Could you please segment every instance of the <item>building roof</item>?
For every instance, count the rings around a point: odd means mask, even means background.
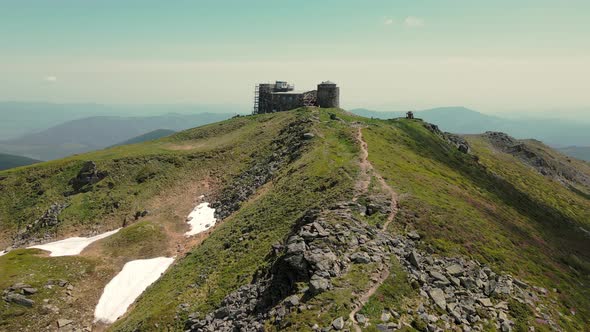
[[[276,92],[271,92],[271,94],[276,94],[293,95],[302,94],[313,91],[314,90],[309,90],[305,91],[299,90],[301,91],[294,91]]]

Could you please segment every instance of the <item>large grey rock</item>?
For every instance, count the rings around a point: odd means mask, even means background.
[[[332,321],[332,327],[336,330],[342,330],[344,327],[344,321],[343,317],[339,317]]]
[[[457,276],[462,274],[464,270],[462,266],[458,264],[454,264],[452,265],[447,267],[446,270],[447,273],[453,276]]]
[[[417,232],[413,231],[412,231],[407,234],[408,238],[409,238],[413,240],[420,240],[421,237],[420,236]]]
[[[30,287],[26,287],[22,289],[24,295],[31,295],[37,293],[38,290],[35,288]]]
[[[434,288],[428,291],[428,293],[437,306],[444,310],[446,309],[446,301],[444,292],[440,289],[438,288]]]
[[[415,267],[419,269],[420,267],[418,259],[418,253],[417,255],[416,251],[411,251],[407,258],[410,263]]]
[[[25,297],[24,295],[20,294],[12,293],[8,293],[10,294],[6,295],[5,299],[7,302],[11,302],[22,306],[29,307],[29,308],[33,306],[35,302],[32,300]]]
[[[57,324],[58,328],[60,328],[64,327],[73,323],[73,321],[71,320],[61,318],[63,319],[57,319]]]
[[[310,290],[313,294],[317,294],[325,291],[329,289],[330,285],[330,281],[326,279],[317,275],[313,275],[310,281]]]
[[[366,318],[363,314],[357,313],[355,315],[355,319],[358,324],[364,325],[366,322]]]
[[[324,271],[331,271],[337,259],[336,255],[330,251],[326,252],[322,251],[311,251],[313,252],[306,251],[304,256],[308,263],[317,270]]]
[[[370,262],[371,260],[370,255],[365,252],[356,252],[351,255],[350,258],[352,262],[360,264],[366,264]]]
[[[295,307],[295,306],[299,305],[299,298],[297,295],[294,295],[290,296],[285,299],[285,303],[289,306]]]
[[[302,253],[306,250],[306,247],[305,242],[295,242],[287,245],[287,254],[291,254]]]
[[[493,307],[493,304],[489,298],[481,298],[477,300],[481,305],[487,308]]]
[[[448,283],[449,281],[444,275],[439,272],[435,271],[430,271],[430,275],[435,279],[443,282]]]

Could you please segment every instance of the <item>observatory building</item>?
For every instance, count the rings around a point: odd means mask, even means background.
[[[277,81],[274,83],[263,83],[256,85],[253,115],[254,114],[270,113],[290,110],[305,106],[317,106],[323,108],[335,108],[339,107],[339,88],[335,83],[328,81],[323,82],[317,85],[317,90],[295,91],[294,86],[285,81]]]

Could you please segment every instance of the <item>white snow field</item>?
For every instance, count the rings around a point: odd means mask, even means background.
[[[100,299],[96,307],[94,315],[96,322],[113,323],[126,312],[128,308],[141,294],[145,289],[159,278],[173,262],[175,258],[159,257],[157,258],[137,260],[131,261],[125,264],[121,272],[114,277],[106,286]]]
[[[84,248],[94,242],[112,235],[118,232],[120,228],[115,230],[91,237],[86,238],[82,237],[73,237],[58,241],[29,247],[28,248],[33,248],[45,250],[51,252],[50,255],[52,257],[67,256],[71,256],[80,254]]]
[[[204,231],[210,228],[215,225],[216,221],[214,215],[215,209],[209,207],[209,203],[205,202],[196,206],[186,219],[189,224],[190,230],[184,234],[187,236],[195,235]]]

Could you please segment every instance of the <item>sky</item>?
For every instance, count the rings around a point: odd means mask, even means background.
[[[311,89],[322,80],[336,81],[341,88],[341,105],[346,108],[360,107],[387,110],[401,110],[460,105],[491,113],[510,114],[514,112],[581,114],[590,114],[590,1],[584,0],[477,0],[364,0],[285,1],[201,0],[186,1],[162,0],[0,0],[0,100],[67,102],[89,102],[105,104],[195,103],[202,104],[231,104],[246,108],[251,106],[256,82],[284,80],[294,83],[298,89]]]

